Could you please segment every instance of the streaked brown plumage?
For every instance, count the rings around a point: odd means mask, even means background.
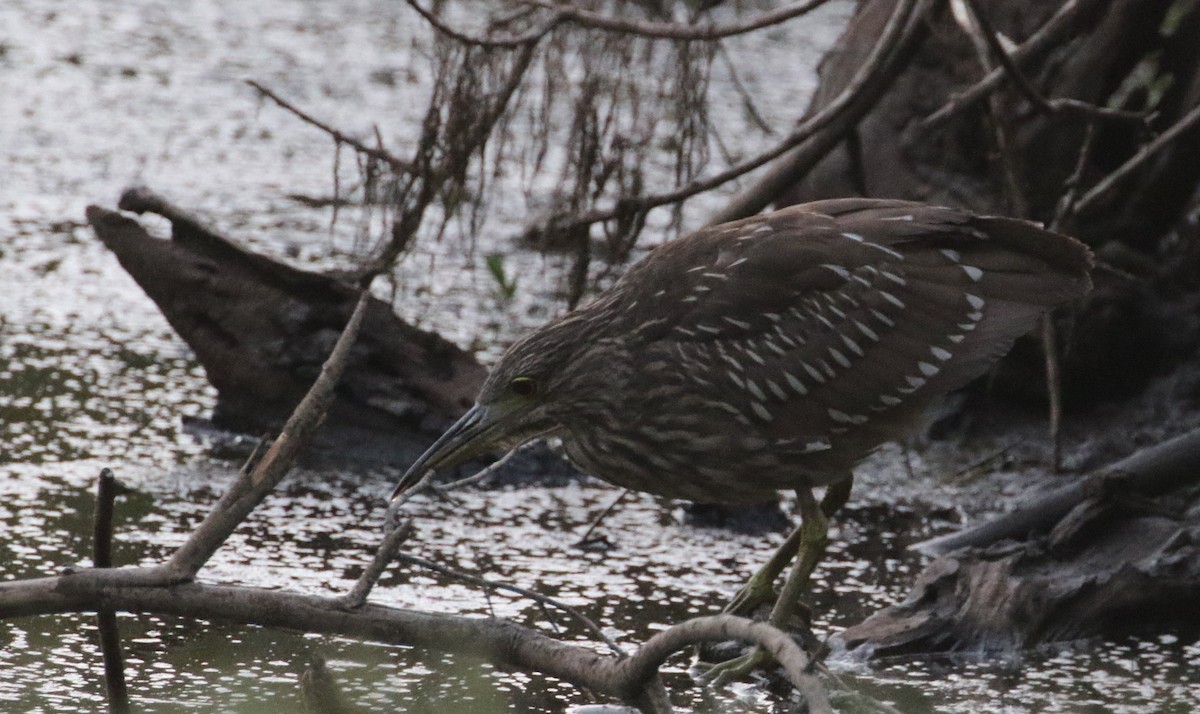
[[[758,502],[779,489],[795,489],[803,522],[737,595],[726,611],[748,615],[773,596],[772,584],[789,561],[795,561],[769,617],[774,625],[787,625],[827,542],[827,517],[848,497],[853,466],[881,443],[910,435],[933,400],[979,376],[1048,308],[1083,295],[1089,288],[1090,253],[1081,243],[1025,222],[900,201],[849,199],[816,202],[704,230],[657,248],[598,299],[526,336],[507,351],[484,384],[476,404],[402,476],[394,497],[431,471],[457,464],[482,453],[542,436],[560,436],[569,456],[586,472],[628,488],[703,502]],[[758,651],[715,668],[735,676],[759,664]],[[830,486],[820,505],[811,493],[815,486]]]
[[[408,471],[396,491],[409,487],[429,469],[449,466],[493,449],[548,435],[560,436],[570,457],[586,472],[636,490],[705,502],[756,502],[777,489],[806,489],[846,479],[855,465],[881,443],[908,436],[932,401],[983,373],[1047,309],[1086,293],[1091,254],[1081,243],[1025,222],[900,201],[845,199],[816,202],[703,230],[657,248],[598,299],[528,335],[507,350],[482,389],[477,406]]]

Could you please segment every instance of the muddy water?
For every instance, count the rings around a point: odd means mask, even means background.
[[[0,384],[0,578],[46,575],[88,559],[92,483],[101,467],[110,466],[133,491],[118,503],[117,563],[157,563],[197,524],[236,468],[210,438],[184,428],[210,411],[215,397],[200,368],[151,303],[81,223],[84,204],[112,204],[123,186],[145,182],[257,249],[311,266],[339,265],[371,238],[371,217],[350,213],[331,226],[329,213],[290,201],[285,194],[329,195],[334,164],[330,142],[276,109],[260,105],[240,80],[258,78],[339,127],[367,134],[374,123],[401,148],[418,114],[428,41],[414,15],[387,0],[312,1],[75,3],[29,0],[0,7]],[[614,493],[600,483],[463,492],[456,507],[432,501],[411,504],[422,525],[412,548],[420,555],[552,595],[582,609],[630,648],[665,624],[718,609],[783,534],[748,536],[684,525],[678,509],[647,497],[630,499],[603,527],[612,548],[599,554],[573,545]],[[297,674],[314,654],[325,658],[347,698],[362,707],[415,712],[560,712],[589,699],[561,683],[434,655],[337,639],[156,617],[122,615],[129,679],[137,710],[271,712],[298,706]],[[1025,655],[1019,661],[941,664],[899,661],[871,671],[836,665],[849,689],[908,711],[1192,711],[1200,706],[1195,689],[1200,647],[1164,636],[1160,640],[1081,645]],[[916,476],[909,478],[896,449],[885,450],[863,468],[855,500],[834,527],[832,555],[820,572],[814,604],[824,634],[900,597],[920,563],[903,546],[951,525],[959,499],[988,509],[1023,488],[1022,472],[1013,469],[965,486],[947,486],[939,476],[996,447],[982,442],[965,451],[943,445],[912,458]],[[367,557],[392,473],[337,470],[296,472],[247,522],[203,574],[208,579],[332,595],[348,587]],[[479,245],[453,235],[410,256],[396,281],[403,313],[489,355],[521,325],[539,321],[563,271],[555,260],[517,255],[502,238],[515,232],[522,206],[505,203]],[[91,617],[63,616],[0,622],[0,712],[103,711],[103,688]],[[733,47],[769,59],[743,63],[743,79],[774,124],[784,126],[813,84],[809,74],[784,84],[757,70],[781,60],[810,69],[847,15],[843,4],[803,28],[768,34],[757,46]],[[582,638],[578,627],[516,596],[482,594],[432,574],[397,567],[374,595],[380,602],[444,612],[494,614]],[[710,694],[691,688],[681,660],[669,678],[679,706],[696,711],[771,711],[787,703],[751,686]],[[499,300],[478,255],[502,251],[522,286],[514,300]],[[733,102],[722,117],[735,127],[742,113]]]

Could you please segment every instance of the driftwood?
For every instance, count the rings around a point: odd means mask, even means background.
[[[1057,489],[993,521],[967,531],[916,545],[922,552],[946,554],[933,561],[918,578],[905,602],[878,612],[839,635],[842,647],[864,658],[920,654],[1009,651],[1046,642],[1177,630],[1189,635],[1200,632],[1200,474],[1200,430],[1196,430],[1136,454],[1109,467],[1104,472]]]
[[[98,236],[159,307],[171,325],[192,348],[219,396],[213,419],[218,426],[255,434],[278,428],[315,379],[324,358],[357,301],[358,288],[338,278],[299,270],[240,248],[147,189],[130,189],[123,194],[118,206],[125,211],[158,213],[171,221],[173,237],[168,241],[152,237],[138,222],[125,215],[93,206],[86,215]],[[350,355],[350,364],[329,415],[326,440],[362,457],[378,451],[378,457],[405,463],[415,457],[431,438],[470,406],[487,372],[472,356],[437,335],[416,328],[400,320],[385,302],[371,297],[367,310],[363,335]]]

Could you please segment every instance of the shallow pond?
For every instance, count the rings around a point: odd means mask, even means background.
[[[117,563],[155,563],[179,544],[216,498],[239,464],[220,458],[211,437],[183,427],[211,411],[215,396],[199,366],[153,305],[81,223],[85,203],[111,205],[124,185],[145,182],[257,249],[317,267],[339,264],[370,228],[351,215],[331,227],[329,213],[291,201],[285,194],[329,195],[334,167],[330,141],[279,111],[259,103],[241,79],[261,80],[337,126],[366,134],[376,122],[402,140],[421,109],[411,98],[427,65],[414,60],[429,42],[412,12],[387,0],[80,3],[29,0],[0,6],[0,149],[5,169],[0,204],[0,578],[51,574],[89,558],[93,479],[107,465],[134,491],[117,502]],[[456,506],[421,500],[412,504],[421,528],[411,547],[417,555],[549,594],[583,610],[629,648],[670,622],[717,610],[784,534],[744,535],[686,525],[677,506],[647,497],[631,498],[602,525],[612,549],[587,553],[574,545],[615,491],[591,481],[563,486],[461,492]],[[589,699],[555,680],[497,671],[475,662],[337,639],[167,618],[121,615],[130,686],[136,710],[271,712],[298,707],[298,675],[314,654],[324,657],[347,698],[363,708],[422,712],[560,712]],[[1200,647],[1165,636],[1155,641],[1077,644],[1002,662],[957,663],[895,662],[875,671],[834,663],[847,687],[907,711],[1192,711],[1199,708]],[[813,600],[819,634],[828,634],[901,597],[921,561],[904,546],[955,524],[954,502],[967,490],[976,508],[992,508],[1023,488],[1019,469],[960,487],[937,476],[974,457],[947,446],[912,456],[916,477],[908,478],[897,449],[886,449],[864,466],[855,499],[834,526],[831,555],[820,571]],[[208,580],[331,594],[347,589],[370,554],[394,471],[328,467],[298,471],[248,520],[202,574]],[[481,249],[450,238],[421,248],[399,270],[400,312],[488,355],[520,326],[541,320],[563,268],[555,259],[512,255],[512,267],[526,283],[514,300],[498,300],[478,254],[512,249],[499,237]],[[0,711],[97,712],[106,706],[92,616],[29,618],[0,623]],[[422,571],[394,568],[373,596],[378,602],[444,612],[503,616],[582,639],[579,628],[520,597],[481,592]],[[751,66],[742,78],[777,125],[784,126],[812,86],[811,69],[849,11],[842,3],[801,29],[767,36],[755,50],[773,59],[799,52],[805,74],[785,90]],[[668,681],[681,707],[697,711],[769,711],[785,703],[753,686],[709,694],[691,687],[680,659]],[[520,208],[495,218],[497,237],[514,233]],[[989,453],[996,444],[974,444],[972,453]]]

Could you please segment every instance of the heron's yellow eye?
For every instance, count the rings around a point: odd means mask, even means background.
[[[536,395],[538,391],[536,381],[529,377],[515,377],[510,384],[510,388],[513,394],[520,397],[532,397]]]

